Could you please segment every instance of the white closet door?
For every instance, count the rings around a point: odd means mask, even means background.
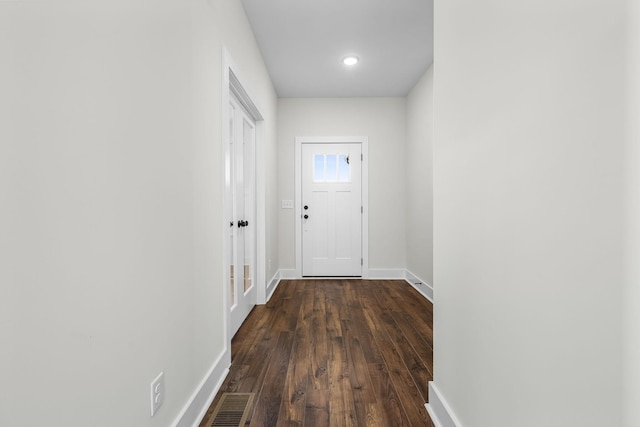
[[[255,123],[239,104],[233,95],[230,100],[230,125],[231,133],[226,155],[227,192],[229,223],[229,235],[230,239],[229,252],[230,265],[229,271],[230,307],[230,334],[234,335],[256,303],[256,276],[255,272],[256,260],[256,223],[255,143],[256,139]]]

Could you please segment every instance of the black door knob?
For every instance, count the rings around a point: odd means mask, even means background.
[[[309,216],[305,214],[303,218],[306,219],[308,219]]]
[[[306,205],[303,207],[306,211],[308,209],[308,205]]]

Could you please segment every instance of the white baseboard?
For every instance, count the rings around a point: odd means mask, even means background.
[[[218,358],[203,379],[181,412],[172,425],[172,427],[198,427],[215,397],[228,373],[231,362],[231,355],[228,347]]]
[[[363,271],[362,279],[383,280],[392,280],[405,279],[405,269],[371,269]],[[302,278],[295,269],[280,269],[279,271],[280,279],[284,280],[289,279],[298,280]],[[341,277],[327,277],[327,279],[332,279],[339,278]],[[355,277],[343,277],[348,279],[352,279]]]
[[[376,280],[390,280],[405,279],[405,269],[369,269],[368,272],[367,279]]]
[[[424,404],[432,420],[436,427],[462,427],[462,424],[457,419],[449,406],[446,402],[433,381],[429,383],[429,404]]]
[[[421,279],[406,269],[404,279],[419,292],[429,300],[433,303],[434,299],[433,298],[433,287],[427,282]]]
[[[432,285],[418,277],[406,269],[369,269],[367,273],[363,279],[376,280],[405,280],[426,298],[433,303],[434,294]],[[299,280],[301,278],[295,269],[280,269],[269,284],[267,291],[267,301],[272,295],[280,280]]]
[[[278,285],[281,279],[281,274],[278,270],[269,283],[266,290],[266,299],[265,303],[269,301],[274,292]]]

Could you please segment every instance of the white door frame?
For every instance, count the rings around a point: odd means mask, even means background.
[[[295,208],[295,234],[296,256],[296,278],[302,278],[302,195],[302,144],[309,143],[317,144],[326,143],[331,144],[352,143],[361,144],[363,158],[362,163],[362,204],[363,208],[362,223],[362,256],[363,260],[362,271],[362,278],[366,280],[369,276],[368,245],[368,153],[368,137],[364,136],[332,136],[328,137],[295,137],[295,200],[294,204]]]
[[[222,166],[222,190],[225,195],[225,151],[229,144],[230,133],[229,128],[229,111],[230,93],[233,93],[255,122],[255,146],[256,184],[255,188],[256,196],[256,246],[255,251],[257,304],[264,304],[266,300],[265,262],[266,250],[265,177],[264,153],[265,147],[265,122],[260,110],[253,101],[253,97],[249,95],[238,70],[227,49],[223,46],[223,62],[221,100],[222,98],[221,118],[222,142],[221,146],[222,154],[221,158]],[[225,304],[225,329],[226,337],[225,342],[230,345],[230,310],[231,306],[229,290],[230,261],[228,255],[230,245],[229,232],[229,222],[237,220],[228,217],[228,209],[223,209],[224,220],[222,224],[223,234],[223,269],[222,273],[223,293]]]

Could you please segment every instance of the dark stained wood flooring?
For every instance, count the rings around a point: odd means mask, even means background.
[[[204,427],[223,392],[256,392],[252,413],[247,420],[246,426],[434,426],[424,407],[428,397],[428,382],[432,380],[433,362],[432,304],[404,281],[324,280],[282,281],[267,305],[255,307],[232,341],[232,364],[230,372],[200,426]]]

